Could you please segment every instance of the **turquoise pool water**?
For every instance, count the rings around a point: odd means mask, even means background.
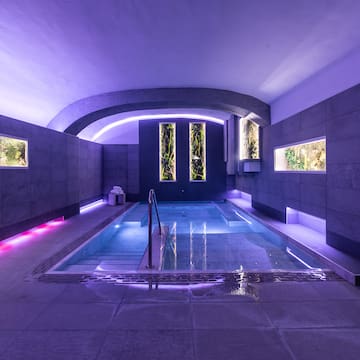
[[[228,202],[186,203],[175,203],[159,203],[159,211],[161,223],[169,227],[169,231],[164,248],[161,270],[166,271],[270,271],[274,270],[291,271],[315,268],[320,269],[325,267],[312,256],[273,232],[241,210]],[[112,223],[69,257],[54,270],[71,272],[112,271],[137,271],[147,249],[147,204],[138,204]]]

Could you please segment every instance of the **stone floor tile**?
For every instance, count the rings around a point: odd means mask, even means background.
[[[5,296],[0,297],[0,302],[10,302],[14,303],[19,302],[24,302],[28,303],[32,302],[47,303],[51,302],[56,297],[63,292],[66,286],[65,284],[54,284],[44,283],[37,281],[32,282],[24,282],[20,287],[17,283],[7,291]]]
[[[326,327],[360,326],[360,301],[325,301],[301,302],[291,302],[263,303],[261,305],[269,317],[274,326],[281,328]]]
[[[360,328],[355,329],[325,329],[289,330],[283,331],[285,341],[287,342],[292,352],[295,356],[296,360],[320,360],[324,359],[329,360],[337,360],[341,359],[352,360],[358,360],[360,352]]]
[[[64,290],[60,295],[56,297],[55,302],[58,303],[98,303],[105,302],[118,303],[122,302],[126,288],[123,286],[117,286],[112,284],[108,284],[100,282],[99,283],[93,282],[89,282],[87,283],[80,283],[70,284],[66,286]]]
[[[269,327],[271,325],[259,304],[247,303],[192,303],[193,310],[194,326],[195,329],[237,329],[251,327]]]
[[[16,331],[0,330],[0,358],[1,360],[1,355],[15,340],[17,336],[17,335],[21,333],[20,331]]]
[[[149,288],[149,285],[144,284],[144,285],[135,284],[126,286],[127,289],[125,293],[124,299],[124,303],[150,303],[173,302],[188,303],[190,300],[190,294],[189,290],[187,286],[181,287],[177,286],[165,285],[161,285],[157,288]]]
[[[356,287],[350,284],[345,281],[328,281],[326,282],[314,282],[310,284],[316,293],[319,299],[336,300],[345,300],[349,299],[360,300],[360,287]]]
[[[101,333],[89,331],[47,331],[24,331],[17,337],[11,347],[4,351],[0,356],[1,360],[62,360],[66,359],[77,360],[91,360],[95,359],[104,340],[104,335]]]
[[[275,330],[267,329],[234,329],[230,330],[196,330],[194,339],[195,347],[195,351],[198,360],[216,360],[220,359],[233,360],[243,359],[260,360],[287,360],[291,359],[290,354],[283,344],[280,337]]]
[[[113,319],[111,325],[111,329],[191,329],[192,327],[190,304],[174,303],[168,303],[154,304],[125,304],[121,305],[119,311]]]
[[[318,300],[320,299],[315,289],[312,287],[310,282],[275,282],[271,283],[264,283],[257,285],[259,297],[259,302],[278,302],[297,301]]]
[[[40,313],[44,310],[47,305],[39,303],[6,303],[0,303],[0,330],[21,330],[27,328],[31,322],[38,317]]]
[[[50,306],[36,319],[31,324],[30,329],[43,330],[47,329],[52,330],[58,329],[61,330],[93,330],[104,329],[108,327],[118,305],[114,304],[96,303],[98,304],[54,304]]]
[[[194,360],[194,351],[191,331],[175,330],[150,330],[126,330],[120,331],[118,330],[109,332],[100,354],[97,360],[141,360],[145,359],[158,360]]]

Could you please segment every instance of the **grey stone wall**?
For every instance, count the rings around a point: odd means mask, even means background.
[[[359,85],[331,98],[327,102],[328,106],[327,137],[327,162],[328,166],[327,175],[327,243],[341,249],[344,248],[348,251],[360,257],[360,85]]]
[[[13,235],[55,217],[63,216],[67,217],[78,213],[80,201],[101,195],[101,187],[97,178],[101,175],[101,145],[84,142],[75,137],[6,117],[0,116],[0,133],[8,135],[27,139],[29,146],[29,169],[0,169],[0,239]]]
[[[79,172],[80,190],[79,199],[81,204],[86,203],[93,200],[97,197],[102,197],[103,190],[102,189],[102,168],[103,148],[101,144],[99,144],[83,140],[79,140]]]
[[[263,128],[262,169],[260,174],[237,177],[237,188],[252,194],[254,206],[282,220],[285,220],[285,207],[288,206],[325,219],[327,224],[327,242],[331,245],[360,257],[360,84],[346,91],[324,101],[277,124]],[[287,173],[275,173],[273,153],[274,147],[325,135],[327,142],[327,175],[313,174]]]
[[[127,200],[133,201],[137,201],[139,197],[139,144],[133,144],[129,145],[123,144],[116,144],[112,145],[103,145],[103,192],[106,196],[115,184],[121,186],[127,195]]]

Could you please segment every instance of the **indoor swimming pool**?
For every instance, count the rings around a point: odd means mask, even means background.
[[[169,228],[161,253],[159,268],[155,269],[164,272],[219,272],[246,271],[250,272],[285,271],[299,271],[321,269],[325,267],[312,255],[268,228],[234,205],[226,202],[169,202],[159,203],[159,213],[162,226]],[[147,260],[148,230],[148,205],[139,203],[118,218],[57,265],[51,270],[56,272],[79,273],[106,272],[135,272],[145,270],[139,266]],[[152,227],[155,231],[156,224]]]

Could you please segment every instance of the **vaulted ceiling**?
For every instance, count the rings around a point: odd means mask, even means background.
[[[306,79],[360,46],[359,16],[360,12],[360,1],[354,0],[104,0],[0,0],[0,114],[36,124],[46,126],[66,106],[83,98],[108,92],[135,89],[166,87],[205,87],[229,90],[253,96],[265,102],[270,103]]]

